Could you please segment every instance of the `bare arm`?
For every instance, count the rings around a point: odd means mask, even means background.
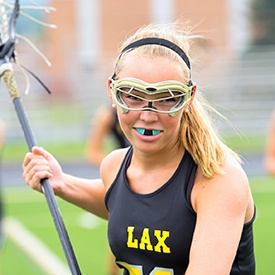
[[[240,239],[244,223],[252,219],[253,213],[253,203],[246,176],[238,165],[234,164],[227,168],[226,166],[226,175],[216,177],[210,180],[204,178],[200,175],[197,176],[196,184],[193,191],[192,197],[192,201],[194,208],[197,213],[197,221],[190,252],[190,260],[186,275],[194,275],[198,274],[205,275],[211,274],[216,275],[228,275],[232,266]]]
[[[268,134],[266,150],[265,157],[265,165],[267,173],[271,175],[275,176],[275,110],[272,115],[270,126],[270,129]]]
[[[76,177],[63,173],[63,172],[59,164],[52,155],[42,148],[34,147],[31,153],[27,153],[22,166],[23,170],[23,177],[28,185],[33,189],[42,192],[40,181],[44,178],[48,178],[56,195],[65,200],[99,216],[106,219],[108,215],[104,204],[105,188],[101,180],[102,179],[89,180]]]

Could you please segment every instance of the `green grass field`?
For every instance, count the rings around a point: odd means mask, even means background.
[[[67,203],[59,199],[57,199],[61,212],[78,260],[83,275],[89,274],[106,275],[106,262],[108,249],[106,235],[106,222],[91,215],[78,208]],[[43,195],[28,189],[28,187],[21,188],[10,188],[4,190],[5,212],[5,217],[12,217],[18,220],[33,234],[39,238],[43,243],[67,265],[65,257],[56,231]],[[257,209],[257,218],[254,225],[255,250],[257,265],[257,275],[271,275],[275,274],[275,263],[274,259],[275,251],[275,178],[265,177],[256,177],[250,179],[252,191]],[[19,274],[18,271],[23,275],[42,275],[47,273],[40,269],[38,264],[21,249],[9,238],[7,238],[4,245],[1,262],[2,274],[7,275],[12,275]]]
[[[106,265],[105,260],[107,257],[106,221],[89,214],[82,210],[61,200],[57,199],[59,207],[77,258],[83,274],[106,274]],[[44,196],[27,188],[15,188],[4,191],[5,209],[5,216],[15,218],[21,223],[32,233],[48,246],[51,251],[55,254],[67,265],[65,257],[47,205]],[[45,274],[32,259],[28,258],[22,249],[16,246],[10,238],[7,238],[4,245],[2,260],[2,274],[11,275],[17,274],[20,269],[20,274],[25,275]]]
[[[80,267],[83,275],[91,274],[100,275],[106,275],[108,249],[106,233],[107,222],[99,219],[88,213],[57,198],[58,203],[72,244]],[[60,259],[64,266],[68,267],[66,259],[47,205],[44,196],[32,190],[25,186],[18,188],[5,188],[3,196],[4,200],[4,212],[6,218],[12,218],[21,223],[31,234],[35,236],[47,246],[50,251]],[[275,249],[275,179],[268,177],[256,177],[250,179],[252,191],[257,208],[257,217],[254,226],[255,251],[257,264],[257,275],[275,275],[275,261],[274,261]],[[47,274],[34,259],[27,254],[25,249],[22,249],[8,236],[5,241],[0,259],[0,274],[5,275],[45,275]],[[59,161],[74,159],[83,159],[83,154],[85,141],[74,144],[39,144],[55,155]],[[228,139],[227,143],[239,152],[245,152],[256,153],[263,152],[264,148],[264,137],[257,137],[241,140],[233,137]],[[27,150],[26,144],[7,144],[4,151],[3,159],[5,163],[17,162],[19,166]]]

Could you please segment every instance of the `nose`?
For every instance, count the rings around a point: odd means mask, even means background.
[[[141,110],[140,119],[147,122],[154,122],[158,120],[158,114],[155,112],[151,110],[143,110],[142,112]]]

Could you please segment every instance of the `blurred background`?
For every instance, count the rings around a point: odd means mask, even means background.
[[[35,133],[39,142],[85,140],[90,126],[90,122],[96,111],[101,105],[109,103],[106,87],[107,79],[112,73],[114,63],[121,42],[139,27],[152,22],[163,23],[178,19],[189,20],[194,27],[194,32],[201,34],[206,38],[195,44],[193,50],[196,60],[193,69],[193,78],[210,102],[230,120],[235,128],[242,133],[257,136],[266,134],[270,113],[275,104],[274,88],[275,80],[275,3],[271,0],[211,0],[206,2],[201,0],[194,1],[182,0],[142,0],[138,1],[118,0],[114,1],[102,0],[58,0],[36,2],[55,7],[56,11],[49,14],[27,11],[35,17],[57,25],[56,29],[42,27],[21,16],[18,21],[17,32],[25,34],[42,51],[52,64],[51,68],[21,39],[17,45],[18,61],[39,76],[52,92],[49,96],[31,75],[31,87],[29,95],[24,95],[25,81],[19,72],[17,77],[26,109]],[[19,142],[22,138],[22,134],[18,127],[18,122],[8,96],[4,94],[5,88],[1,86],[2,94],[0,98],[1,111],[0,115],[6,123],[7,142]],[[231,126],[223,123],[219,126],[226,135],[236,135]],[[25,0],[21,4],[30,2]]]
[[[267,178],[263,165],[263,157],[271,113],[275,106],[275,0],[269,0],[142,0],[137,1],[123,0],[35,0],[38,4],[56,7],[56,12],[46,13],[40,11],[24,10],[24,12],[40,20],[57,25],[55,29],[39,26],[23,16],[18,17],[17,32],[29,38],[51,62],[50,68],[43,60],[26,42],[19,38],[16,49],[19,62],[36,74],[51,91],[51,95],[30,75],[30,93],[25,95],[26,81],[19,69],[15,67],[17,80],[21,95],[30,123],[39,145],[43,146],[56,156],[63,166],[65,171],[84,177],[99,177],[98,169],[88,164],[84,153],[89,132],[92,128],[96,112],[101,106],[110,104],[107,92],[107,78],[112,75],[114,64],[122,41],[140,27],[149,23],[164,23],[176,20],[188,20],[194,27],[194,32],[205,36],[194,44],[192,51],[196,59],[193,65],[193,78],[210,103],[227,118],[228,122],[218,120],[217,125],[226,142],[244,157],[244,167],[250,180],[258,214],[255,226],[257,266],[258,275],[275,275],[274,255],[275,239],[275,220],[274,209],[275,195],[274,178]],[[43,198],[27,188],[17,191],[11,187],[25,186],[21,174],[21,164],[27,148],[20,125],[6,88],[1,84],[0,109],[0,118],[4,123],[5,142],[2,149],[1,182],[4,191],[4,208],[6,217],[15,217],[65,261],[50,218]],[[106,239],[105,224],[100,223],[98,236],[92,227],[79,225],[79,218],[83,213],[62,205],[65,220],[80,259],[81,268],[88,271],[83,274],[90,274],[91,266],[105,266]],[[8,245],[4,246],[4,274],[17,274],[11,269],[16,249],[7,240]],[[91,251],[96,251],[100,258],[87,257],[87,249],[81,246],[91,242]],[[35,270],[20,274],[52,274]],[[17,252],[17,261],[26,262],[26,257]],[[31,4],[29,0],[20,1],[21,5]],[[36,206],[30,205],[26,206],[28,202],[34,202]],[[106,271],[91,273],[102,275]],[[42,204],[40,214],[38,204]]]

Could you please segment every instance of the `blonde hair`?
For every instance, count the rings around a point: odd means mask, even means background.
[[[210,113],[213,112],[219,114],[216,110],[209,105],[198,90],[191,104],[188,108],[189,112],[182,112],[181,129],[181,135],[180,139],[184,147],[191,155],[194,160],[198,165],[205,177],[210,178],[215,176],[224,174],[222,166],[227,155],[231,154],[239,161],[239,157],[234,151],[227,147],[219,136],[217,131],[214,127]],[[136,33],[129,38],[121,45],[121,50],[131,43],[137,40],[149,37],[163,38],[172,42],[180,47],[190,59],[189,53],[190,47],[194,39],[198,37],[191,34],[192,29],[189,23],[177,21],[173,23],[157,25],[153,24],[140,28]],[[179,55],[170,49],[156,45],[145,45],[134,50],[134,54],[140,54],[150,56],[161,56],[179,62],[184,83],[190,82],[191,73],[186,65]],[[123,70],[127,54],[123,54],[118,60],[115,67],[115,75],[119,75],[119,71]]]

